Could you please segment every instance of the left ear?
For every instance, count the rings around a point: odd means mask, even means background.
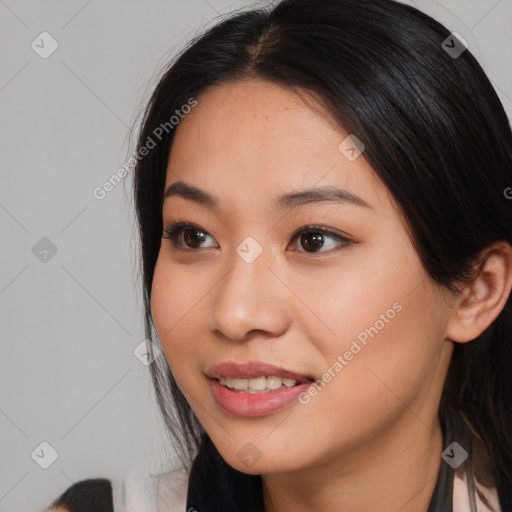
[[[481,252],[481,261],[473,281],[462,290],[452,310],[451,316],[448,322],[445,336],[452,341],[462,343],[470,341],[476,338],[489,327],[503,309],[509,297],[512,287],[512,248],[507,241],[498,241],[491,244]]]

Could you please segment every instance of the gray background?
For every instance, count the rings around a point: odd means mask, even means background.
[[[100,201],[91,194],[126,162],[130,149],[128,137],[142,103],[154,85],[162,65],[181,48],[187,40],[231,10],[258,4],[244,0],[101,1],[97,0],[33,1],[0,0],[0,149],[0,224],[2,236],[0,274],[0,320],[2,356],[0,362],[0,511],[40,510],[73,482],[90,477],[118,477],[148,452],[166,444],[149,379],[149,370],[132,353],[144,338],[141,319],[141,302],[137,278],[136,233],[130,193],[131,175]],[[512,113],[512,0],[408,1],[461,34],[490,77],[510,117]],[[46,440],[59,454],[49,469],[42,469],[30,455]],[[46,30],[60,45],[53,54],[44,60],[30,46]],[[43,253],[48,246],[47,237],[58,251]],[[43,447],[39,460],[50,455]]]

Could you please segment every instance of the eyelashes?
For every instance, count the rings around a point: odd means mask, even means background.
[[[183,248],[180,244],[181,240],[180,237],[184,232],[189,231],[194,231],[197,233],[202,233],[208,236],[212,236],[200,227],[200,226],[196,224],[185,222],[171,222],[165,226],[163,238],[170,240],[175,248]],[[192,250],[196,250],[196,248],[188,247],[188,249]]]
[[[211,235],[199,225],[188,222],[179,222],[173,221],[165,225],[162,238],[169,239],[174,249],[183,251],[196,252],[200,249],[218,246]],[[319,251],[315,250],[316,248],[325,249],[325,239],[334,240],[337,244],[335,244],[334,250],[338,250],[346,247],[354,243],[347,238],[323,226],[309,225],[300,228],[294,232],[288,245],[296,239],[300,235],[299,241],[302,246],[306,245],[314,249],[304,251],[293,249],[299,252],[311,254],[332,252],[332,249]],[[214,245],[206,246],[200,246],[209,238],[214,241]]]

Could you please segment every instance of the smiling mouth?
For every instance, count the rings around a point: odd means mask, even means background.
[[[284,378],[276,376],[261,376],[254,378],[229,378],[225,377],[217,379],[220,384],[232,391],[253,394],[262,394],[281,389],[291,388],[307,382],[312,382],[312,379],[306,379],[301,382],[297,380],[289,378]]]

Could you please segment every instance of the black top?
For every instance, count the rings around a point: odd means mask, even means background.
[[[93,479],[86,479],[75,483],[66,489],[65,492],[50,505],[51,508],[63,508],[71,512],[113,512],[113,507],[112,484],[110,480],[105,478],[97,478]]]

